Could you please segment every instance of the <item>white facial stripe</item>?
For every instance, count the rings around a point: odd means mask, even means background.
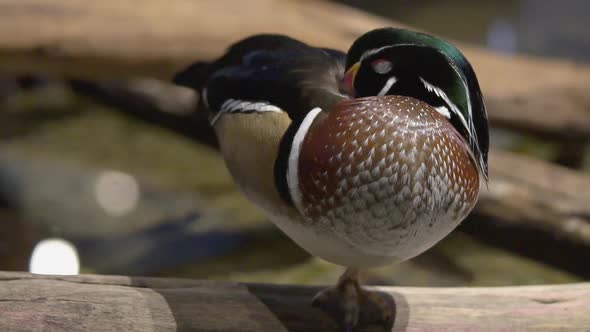
[[[299,178],[298,165],[303,141],[314,120],[322,110],[316,107],[309,112],[305,117],[296,132],[294,136],[288,159],[287,175],[287,182],[290,194],[294,204],[300,213],[303,213],[302,200],[302,194],[299,185]]]
[[[216,113],[210,121],[210,124],[213,126],[224,113],[229,113],[252,112],[258,113],[267,112],[283,112],[280,108],[271,104],[267,102],[253,102],[233,99],[229,98],[221,106],[220,110]]]
[[[421,78],[420,78],[427,90],[434,93],[445,101],[449,106],[451,111],[458,116],[462,124],[469,133],[469,143],[476,148],[479,156],[478,161],[480,170],[483,172],[487,182],[487,175],[485,175],[485,165],[479,145],[478,141],[477,132],[475,128],[470,101],[469,91],[464,81],[463,83],[467,95],[468,115],[468,119],[466,119],[455,104],[450,101],[450,100],[443,90],[433,85]],[[450,118],[450,113],[448,109],[446,109],[446,115],[441,112],[441,108],[435,109],[440,113]]]
[[[391,88],[397,81],[397,79],[395,76],[391,76],[386,82],[380,91],[377,96],[383,96],[387,94],[387,93]]]
[[[464,118],[462,118],[462,121],[466,126],[470,135],[469,143],[474,146],[478,153],[479,159],[478,161],[480,170],[483,172],[487,182],[487,174],[485,173],[486,167],[479,144],[477,133],[473,119],[472,107],[470,97],[469,89],[467,83],[465,79],[461,78],[462,83],[466,94],[467,104],[467,109],[468,119],[467,124]],[[458,77],[462,77],[459,69],[454,65],[452,65],[453,70],[454,70]],[[483,107],[484,117],[487,118],[486,110],[484,104]]]
[[[469,131],[471,134],[473,144],[477,150],[479,157],[478,161],[480,170],[484,173],[484,177],[487,185],[488,175],[486,172],[486,167],[480,147],[478,138],[477,133],[473,119],[472,108],[470,98],[469,90],[466,82],[462,79],[464,88],[466,92],[467,104],[468,108],[469,120]],[[484,116],[487,120],[486,110],[484,104],[483,107]],[[457,71],[457,69],[454,70]]]
[[[460,111],[456,105],[452,102],[450,100],[444,91],[438,87],[431,84],[422,78],[420,78],[426,89],[430,92],[434,93],[444,101],[449,107],[451,112],[457,115],[460,119],[464,127],[471,133],[469,126],[464,116]]]
[[[380,52],[385,49],[392,47],[394,47],[390,45],[386,46],[384,46],[379,48],[373,49],[368,50],[364,52],[361,56],[359,60],[359,62],[361,62],[368,57],[372,55]]]

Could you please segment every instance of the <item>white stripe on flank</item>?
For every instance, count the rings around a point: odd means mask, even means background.
[[[221,106],[220,110],[214,115],[210,121],[211,126],[213,126],[221,116],[222,114],[227,113],[254,112],[260,113],[263,112],[283,112],[280,108],[271,104],[267,102],[253,102],[233,99],[229,98]]]
[[[299,178],[298,165],[303,141],[314,120],[321,111],[321,108],[316,107],[309,112],[305,117],[296,132],[294,136],[288,159],[287,174],[287,182],[290,194],[294,204],[298,211],[303,214],[302,199],[302,194],[299,185]]]
[[[223,113],[220,111],[216,113],[210,120],[210,122],[209,120],[211,126],[214,126],[215,124]]]
[[[377,96],[383,96],[387,94],[387,93],[391,88],[397,81],[397,79],[395,76],[391,76],[386,82],[382,89],[380,91]]]

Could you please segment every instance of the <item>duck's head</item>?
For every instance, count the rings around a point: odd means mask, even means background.
[[[368,32],[356,40],[348,51],[346,65],[346,71],[343,81],[344,88],[351,96],[358,97],[394,95],[402,95],[412,97],[430,104],[448,119],[469,144],[481,172],[486,180],[488,175],[487,158],[489,144],[487,114],[477,78],[470,64],[461,52],[448,42],[430,35],[409,30],[393,28],[383,28]]]

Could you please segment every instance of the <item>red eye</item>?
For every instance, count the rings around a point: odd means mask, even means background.
[[[383,59],[378,59],[371,62],[371,65],[374,71],[379,74],[385,74],[391,71],[393,67],[393,65],[391,61]]]

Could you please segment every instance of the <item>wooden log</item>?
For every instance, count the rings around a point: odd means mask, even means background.
[[[179,279],[86,275],[64,277],[32,275],[26,273],[0,272],[0,331],[223,331],[258,332],[339,331],[333,320],[321,311],[310,306],[310,300],[319,287],[261,285]],[[393,326],[362,326],[357,331],[585,331],[590,325],[590,282],[577,284],[483,288],[441,288],[375,287],[388,302],[394,312]]]
[[[590,275],[586,262],[590,261],[590,176],[561,166],[551,164],[544,161],[508,152],[492,150],[490,157],[490,181],[487,189],[484,185],[480,191],[480,197],[474,211],[467,221],[462,224],[461,229],[470,233],[487,242],[536,259],[589,279]]]
[[[263,32],[285,33],[313,44],[333,47],[345,50],[356,37],[372,28],[383,26],[401,26],[395,22],[367,14],[342,5],[317,0],[311,1],[254,0],[245,2],[222,0],[199,1],[171,0],[164,3],[158,0],[104,1],[55,0],[49,4],[43,0],[1,0],[0,5],[0,70],[16,72],[44,71],[81,78],[147,76],[169,79],[176,70],[193,61],[217,56],[231,43],[248,35]],[[585,92],[590,84],[590,66],[530,57],[498,55],[479,48],[460,45],[474,65],[490,105],[490,118],[496,124],[558,138],[583,139],[590,137],[590,96]]]
[[[549,234],[557,238],[561,238],[590,247],[590,176],[536,159],[519,155],[512,153],[493,150],[490,156],[490,180],[488,190],[484,186],[480,192],[480,197],[476,210],[476,214],[506,226],[523,227]]]

